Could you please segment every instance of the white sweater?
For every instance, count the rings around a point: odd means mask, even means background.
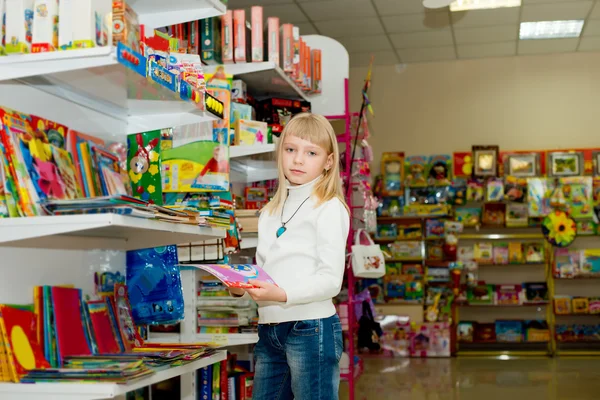
[[[287,230],[277,239],[276,232],[281,226],[282,215],[278,212],[271,215],[266,211],[260,214],[258,227],[257,264],[262,267],[287,294],[287,302],[259,302],[259,323],[270,323],[327,318],[336,313],[332,298],[338,294],[341,288],[345,264],[345,250],[349,227],[349,216],[347,210],[339,199],[332,199],[315,208],[316,200],[311,194],[317,179],[302,186],[288,186],[288,195],[283,212],[283,221],[287,221],[306,198],[311,197],[300,208],[296,214],[286,225]]]

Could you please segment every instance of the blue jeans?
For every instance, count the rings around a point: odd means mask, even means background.
[[[286,322],[274,325],[260,324],[258,328],[259,340],[255,348],[255,372],[253,392],[253,400],[337,400],[340,380],[339,363],[343,349],[342,328],[339,318],[336,314],[329,318],[321,319]]]

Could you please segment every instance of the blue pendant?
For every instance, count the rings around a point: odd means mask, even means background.
[[[281,226],[276,232],[276,237],[279,238],[286,230],[285,226]]]

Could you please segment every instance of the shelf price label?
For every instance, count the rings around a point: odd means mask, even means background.
[[[222,346],[227,346],[229,343],[229,336],[226,334],[213,334],[210,342],[221,347]]]

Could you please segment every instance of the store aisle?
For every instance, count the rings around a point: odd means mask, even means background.
[[[600,359],[550,359],[546,358],[511,360],[479,359],[365,359],[365,372],[357,382],[355,399],[360,400],[400,400],[404,399],[417,400],[582,400],[597,400],[600,396]],[[347,399],[347,384],[342,383],[339,399]]]

